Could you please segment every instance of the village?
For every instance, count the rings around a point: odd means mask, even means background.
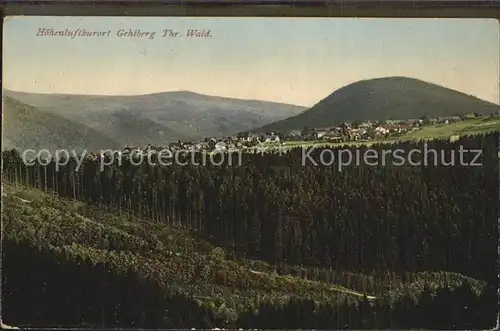
[[[139,152],[146,152],[165,149],[173,151],[204,151],[208,152],[219,151],[252,150],[260,146],[284,146],[294,144],[298,142],[339,143],[345,142],[381,140],[389,138],[397,138],[412,131],[416,131],[431,125],[446,125],[452,123],[474,118],[498,116],[500,114],[483,114],[475,113],[461,116],[435,117],[423,116],[419,119],[397,120],[366,121],[344,122],[337,126],[322,128],[304,128],[300,130],[292,130],[288,132],[271,132],[267,133],[253,132],[241,132],[234,136],[222,137],[209,137],[196,141],[176,141],[162,147],[149,145],[142,149],[134,146],[126,146],[121,152],[125,154]]]

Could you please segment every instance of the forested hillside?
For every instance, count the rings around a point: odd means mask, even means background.
[[[55,164],[25,166],[16,151],[3,151],[4,181],[10,183],[5,192],[3,218],[3,320],[14,325],[189,328],[209,327],[338,329],[343,328],[419,328],[442,329],[486,328],[495,325],[497,306],[497,271],[498,133],[462,138],[456,141],[438,140],[428,142],[428,149],[443,150],[449,156],[461,149],[481,149],[480,166],[456,166],[433,165],[432,158],[428,166],[397,165],[391,160],[384,165],[348,165],[340,171],[336,166],[304,166],[301,162],[302,151],[299,147],[286,154],[243,154],[241,165],[210,165],[134,166],[127,160],[99,171],[99,160],[87,160],[79,171],[75,171],[75,159],[55,172]],[[392,145],[373,145],[374,150],[425,149],[422,142],[405,142]],[[469,163],[474,155],[466,154],[461,161]],[[30,301],[29,314],[20,308]],[[317,159],[322,150],[317,148],[311,155]]]
[[[362,120],[418,119],[425,115],[430,117],[453,116],[474,113],[474,112],[486,114],[500,112],[500,106],[448,88],[416,79],[405,77],[384,77],[359,81],[343,87],[335,91],[304,112],[262,127],[257,131],[266,132],[274,131],[283,132],[305,128],[320,128],[338,125],[344,122],[353,122]]]
[[[96,130],[78,122],[70,120],[58,115],[53,114],[8,97],[4,97],[2,111],[3,118],[2,137],[2,147],[8,149],[15,148],[22,151],[26,149],[47,149],[53,151],[57,149],[72,149],[80,151],[86,148],[93,150],[99,150],[103,145],[107,148],[119,148],[123,146],[115,140],[105,133]]]

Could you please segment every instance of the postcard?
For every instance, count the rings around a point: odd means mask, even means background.
[[[3,34],[2,155],[2,321],[4,327],[194,329],[484,329],[497,325],[498,177],[500,39],[498,21],[486,19],[155,17],[64,17],[14,16],[5,18]]]

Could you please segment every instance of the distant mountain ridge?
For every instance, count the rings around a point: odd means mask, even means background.
[[[295,115],[305,110],[305,107],[257,100],[244,100],[205,95],[187,91],[157,93],[144,95],[126,96],[83,95],[71,94],[44,94],[20,92],[5,90],[3,94],[43,110],[83,124],[98,130],[103,130],[103,123],[111,123],[115,121],[124,122],[119,117],[140,117],[140,122],[144,124],[148,121],[158,126],[154,133],[149,129],[149,133],[146,138],[152,143],[157,144],[179,139],[197,139],[208,136],[230,135]],[[130,126],[128,132],[113,132],[114,136],[124,135],[135,130],[147,130],[142,126],[136,127]],[[138,139],[135,144],[143,143],[143,139]]]
[[[267,132],[272,131],[285,132],[306,127],[313,128],[333,126],[345,121],[419,118],[423,115],[436,116],[450,116],[476,112],[487,113],[500,111],[500,106],[438,85],[407,77],[387,77],[360,81],[338,89],[309,109],[304,107],[257,100],[243,100],[205,95],[187,91],[156,93],[147,95],[127,96],[78,95],[70,94],[38,94],[4,90],[3,145],[21,149],[27,148],[53,146],[64,148],[70,146],[87,149],[120,148],[128,144],[142,146],[149,144],[164,146],[173,140],[188,140],[206,137],[233,135],[245,131]]]
[[[325,127],[337,125],[343,122],[350,122],[360,120],[416,119],[424,115],[433,116],[450,116],[466,114],[475,112],[482,113],[497,112],[500,106],[454,90],[413,78],[401,77],[385,77],[359,81],[345,86],[335,91],[309,109],[300,114],[259,127],[254,131],[261,132],[275,131],[282,132],[308,127],[312,128]]]

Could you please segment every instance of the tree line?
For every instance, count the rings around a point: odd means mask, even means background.
[[[16,151],[3,152],[4,174],[7,179],[45,190],[53,190],[59,195],[98,204],[110,205],[146,218],[183,225],[217,241],[247,257],[254,257],[280,264],[324,266],[364,273],[392,271],[448,270],[490,281],[496,280],[497,224],[496,220],[498,196],[496,134],[461,139],[452,143],[445,140],[430,141],[429,146],[437,150],[451,151],[461,145],[468,149],[482,149],[482,166],[415,166],[367,165],[347,166],[343,171],[327,166],[302,166],[299,147],[284,156],[270,154],[265,156],[245,154],[242,166],[193,166],[151,166],[147,162],[135,167],[125,158],[121,166],[112,165],[99,172],[97,160],[86,160],[78,171],[74,171],[76,163],[72,160],[56,172],[54,161],[45,166],[37,164],[27,167]],[[407,150],[423,147],[417,143],[405,142],[392,147]],[[386,147],[379,145],[371,148],[381,151]]]
[[[401,275],[410,272],[433,271],[455,272],[485,281],[496,288],[497,276],[498,132],[487,135],[464,137],[456,141],[438,140],[427,142],[429,148],[448,153],[463,148],[481,150],[481,166],[412,165],[397,166],[390,161],[384,165],[359,164],[345,167],[342,171],[332,166],[304,166],[301,161],[303,151],[298,147],[283,155],[268,153],[264,155],[244,154],[242,165],[187,165],[155,166],[145,163],[135,167],[127,158],[100,171],[99,160],[85,160],[82,167],[75,172],[77,161],[72,159],[57,171],[55,163],[26,165],[17,151],[2,151],[4,180],[54,192],[59,196],[84,201],[93,206],[103,206],[158,222],[173,224],[189,229],[231,251],[235,257],[261,259],[283,268],[293,265],[309,268],[324,268],[361,274],[380,276],[390,272]],[[439,299],[426,297],[423,289],[416,303],[405,297],[393,307],[387,302],[374,314],[372,306],[361,301],[355,310],[349,310],[343,303],[332,311],[327,306],[305,309],[311,302],[290,301],[284,307],[263,302],[258,311],[262,319],[242,314],[238,320],[239,325],[255,327],[270,327],[257,321],[277,320],[277,326],[291,328],[302,323],[317,327],[364,327],[362,323],[383,328],[391,327],[387,321],[398,320],[397,327],[405,327],[418,320],[401,311],[431,315],[430,307],[442,307],[461,298],[460,293],[474,302],[468,288],[457,291],[443,289]],[[402,142],[389,146],[393,150],[424,149],[423,142]],[[455,317],[448,316],[448,321],[457,319],[463,307],[453,306]],[[369,148],[381,153],[388,145],[374,145]],[[357,310],[365,312],[364,318],[348,317]],[[316,149],[311,155],[317,158],[326,147]],[[318,313],[300,316],[301,309]],[[388,317],[381,318],[381,309],[388,309]],[[473,155],[465,155],[465,161],[472,161]],[[342,146],[351,150],[368,148]],[[483,297],[476,305],[486,305]],[[347,314],[339,312],[344,308],[351,311]],[[87,273],[92,267],[82,267]],[[386,322],[374,322],[376,317]]]

